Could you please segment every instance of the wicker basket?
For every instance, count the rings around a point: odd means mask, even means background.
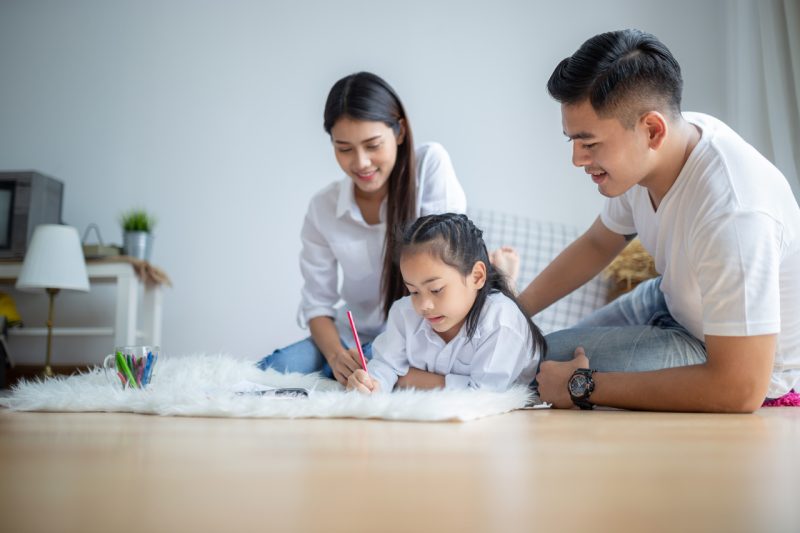
[[[638,239],[633,239],[603,272],[605,277],[611,280],[612,284],[609,290],[608,300],[610,301],[631,290],[644,281],[658,276],[652,256],[645,250]]]

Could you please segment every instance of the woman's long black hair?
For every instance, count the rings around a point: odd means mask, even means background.
[[[487,273],[486,282],[480,290],[466,318],[467,336],[471,339],[477,327],[481,312],[488,296],[498,291],[513,301],[527,320],[534,346],[534,353],[538,348],[543,358],[547,348],[546,340],[540,330],[523,310],[509,286],[504,275],[491,264],[481,230],[474,225],[466,215],[450,213],[423,216],[408,226],[403,235],[397,253],[396,261],[404,253],[419,247],[456,269],[465,277],[471,273],[476,262],[481,261],[486,265]]]
[[[388,179],[386,234],[381,279],[382,305],[385,318],[394,301],[405,295],[405,286],[392,252],[397,247],[397,237],[393,228],[403,228],[416,217],[416,166],[412,130],[401,101],[390,85],[374,73],[360,72],[345,77],[336,82],[329,93],[324,110],[324,129],[329,134],[337,121],[343,116],[358,120],[382,122],[392,129],[397,137],[401,131],[401,119],[405,125],[404,141],[398,146],[396,162]]]

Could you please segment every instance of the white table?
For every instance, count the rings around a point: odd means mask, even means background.
[[[114,283],[116,287],[116,307],[113,327],[53,327],[53,336],[86,336],[109,335],[114,337],[114,346],[122,346],[143,344],[161,345],[162,302],[163,292],[160,285],[144,284],[142,303],[142,324],[136,325],[139,311],[139,288],[140,282],[132,265],[126,262],[87,262],[87,270],[90,284],[101,283]],[[21,270],[22,262],[0,262],[0,284],[14,284]],[[46,336],[47,327],[29,327],[13,328],[8,331],[10,336]]]

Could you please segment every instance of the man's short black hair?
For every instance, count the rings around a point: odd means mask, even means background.
[[[625,127],[631,128],[642,114],[651,110],[657,110],[675,116],[679,116],[683,83],[679,64],[665,45],[651,34],[635,29],[627,29],[597,35],[588,40],[571,56],[561,61],[555,69],[547,83],[547,89],[551,96],[562,104],[578,104],[588,99],[597,114],[604,117],[613,116],[619,119]]]

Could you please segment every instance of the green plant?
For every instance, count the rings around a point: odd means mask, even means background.
[[[120,220],[124,232],[132,232],[136,231],[143,232],[151,232],[156,222],[155,217],[142,209],[133,209],[122,214]]]

